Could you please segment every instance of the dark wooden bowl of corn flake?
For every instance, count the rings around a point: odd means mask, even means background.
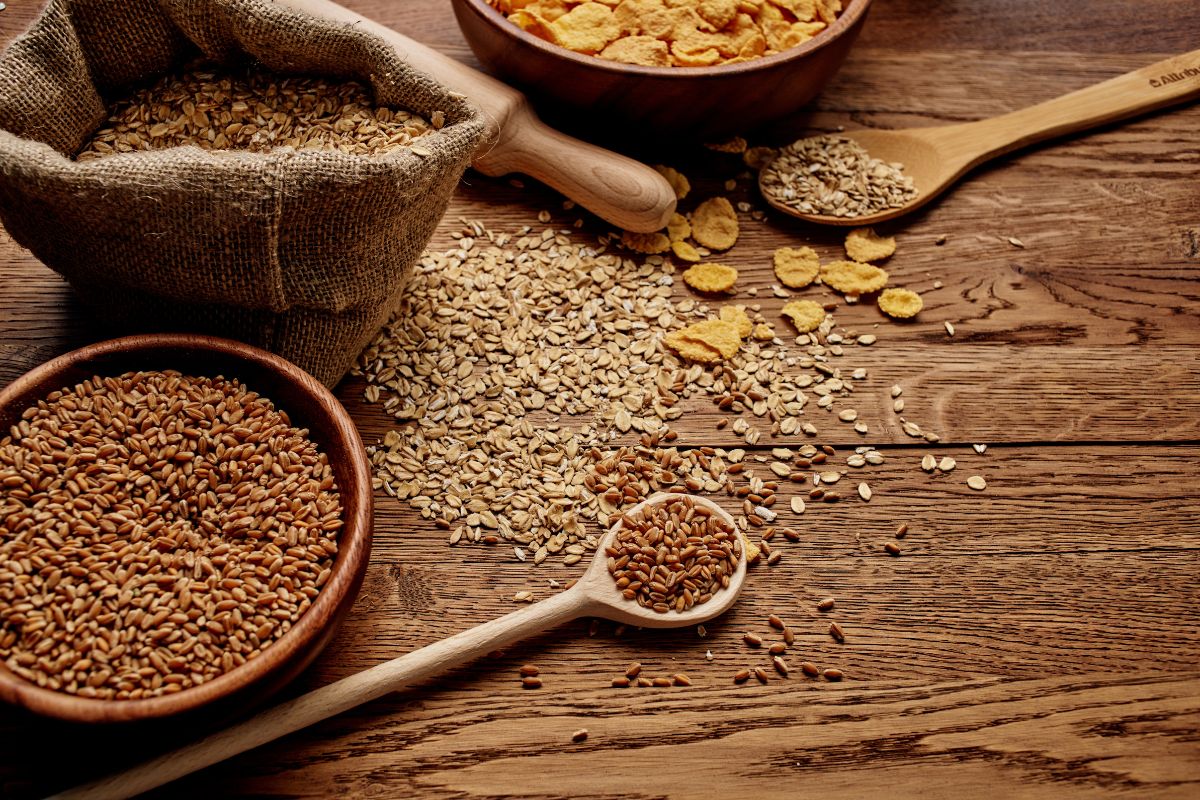
[[[625,137],[674,137],[690,140],[715,140],[735,134],[743,134],[797,112],[824,88],[841,67],[867,16],[871,0],[843,0],[844,10],[829,27],[804,43],[773,54],[734,63],[700,67],[673,67],[633,65],[568,50],[521,29],[486,0],[451,0],[462,34],[480,61],[491,72],[529,94],[541,113],[571,125]]]
[[[270,400],[295,429],[307,429],[306,437],[326,456],[341,506],[323,506],[325,515],[341,519],[331,564],[321,569],[323,576],[302,587],[316,590],[289,629],[240,663],[222,673],[173,693],[129,699],[87,697],[38,685],[30,676],[21,677],[0,658],[0,699],[41,715],[77,723],[133,723],[204,711],[204,716],[226,717],[263,700],[301,672],[329,642],[354,601],[368,562],[372,531],[373,505],[368,461],[358,433],[347,412],[323,385],[290,362],[253,347],[222,339],[184,334],[164,334],[127,337],[91,345],[44,363],[0,391],[0,440],[9,435],[24,411],[57,390],[74,386],[95,376],[114,377],[130,371],[175,371],[187,376],[236,379],[250,391]],[[1,563],[0,604],[15,607],[14,588],[18,581],[14,565]],[[14,501],[17,483],[11,464],[0,463],[0,504]],[[0,545],[14,534],[6,520],[0,520]],[[0,643],[16,626],[0,620]],[[272,480],[263,469],[256,480],[269,487]],[[264,446],[265,452],[277,448],[278,436]],[[64,607],[60,621],[76,612]],[[179,627],[184,639],[197,635]],[[249,599],[244,588],[233,598]],[[38,566],[28,562],[20,567],[27,571]],[[321,516],[333,531],[337,523]],[[254,581],[233,583],[256,588]]]

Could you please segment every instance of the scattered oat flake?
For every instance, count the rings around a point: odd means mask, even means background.
[[[988,448],[987,444],[973,444],[972,446],[976,453],[980,454],[984,454]]]
[[[1026,248],[1023,242],[1015,237],[1008,237],[1007,241],[1015,247],[1020,248]]]
[[[858,484],[857,490],[860,497],[864,502],[869,502],[874,494],[869,486],[865,481]]]
[[[978,475],[972,475],[967,480],[967,485],[972,489],[980,491],[986,489],[987,484],[984,478]]]
[[[949,321],[945,321],[944,326],[949,336],[954,336],[955,332],[955,328],[953,324]]]
[[[956,461],[952,457],[946,456],[940,460],[937,466],[938,469],[943,472],[948,472],[953,470],[956,466]]]

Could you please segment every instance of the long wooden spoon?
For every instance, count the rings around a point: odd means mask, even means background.
[[[128,797],[139,794],[439,673],[494,650],[579,617],[592,616],[643,627],[666,628],[693,625],[718,616],[734,604],[743,586],[747,569],[745,557],[740,558],[727,587],[716,592],[710,600],[682,612],[657,613],[623,598],[609,572],[605,550],[619,531],[620,522],[604,536],[587,571],[572,588],[530,606],[316,690],[261,713],[226,730],[122,772],[64,792],[54,797],[94,800]],[[627,515],[637,517],[647,506],[657,506],[684,496],[676,493],[658,493],[630,509]],[[706,497],[687,496],[695,506],[703,507],[733,528],[734,519]]]
[[[276,0],[282,5],[318,17],[339,21],[376,34],[394,48],[404,61],[453,90],[465,95],[482,110],[489,129],[476,155],[472,166],[490,177],[519,171],[549,185],[607,221],[629,231],[650,232],[664,228],[675,208],[675,195],[669,184],[656,171],[634,160],[558,132],[540,121],[520,91],[329,0]]]
[[[919,195],[906,205],[866,215],[846,217],[804,213],[786,205],[765,191],[764,180],[772,168],[769,163],[760,173],[759,184],[768,203],[780,211],[805,220],[822,224],[865,226],[890,220],[918,209],[937,197],[968,171],[993,158],[1048,139],[1067,135],[1200,97],[1200,49],[1165,60],[1067,95],[1001,116],[967,124],[902,130],[855,130],[844,134],[863,146],[872,157],[903,164],[905,173],[911,176]]]

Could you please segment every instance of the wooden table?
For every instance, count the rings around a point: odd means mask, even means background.
[[[926,287],[926,309],[914,325],[883,324],[867,360],[878,408],[864,409],[887,463],[874,473],[875,499],[813,509],[803,538],[776,568],[756,571],[740,605],[698,638],[694,630],[663,634],[572,624],[426,684],[398,693],[179,782],[160,796],[355,796],[660,798],[925,796],[1198,797],[1200,787],[1200,358],[1200,105],[1046,147],[983,169],[933,208],[896,228],[901,248],[889,267],[897,283]],[[1027,105],[1198,46],[1200,6],[1193,1],[973,0],[945,3],[879,1],[849,62],[822,98],[789,130],[913,126],[972,120]],[[522,566],[499,548],[449,549],[442,533],[393,499],[379,495],[375,551],[359,601],[337,639],[294,690],[319,686],[511,610],[513,592],[568,578],[579,568]],[[0,385],[52,355],[106,335],[78,306],[61,279],[0,233]],[[0,795],[41,795],[161,748],[164,740],[98,731],[72,732],[7,711],[0,715]],[[840,685],[795,678],[739,687],[729,677],[749,660],[740,631],[761,630],[773,610],[800,629],[798,656],[845,669]],[[561,203],[550,191],[468,173],[432,246],[445,247],[460,215],[479,219],[495,230],[513,229]],[[744,285],[770,286],[769,254],[779,245],[810,243],[832,258],[839,236],[773,216],[747,224],[728,260],[743,269]],[[350,6],[472,63],[446,3],[347,0]],[[648,154],[684,168],[705,197],[736,171],[727,158],[678,147]],[[687,672],[691,688],[616,690],[608,682],[635,659],[653,673]],[[388,420],[351,379],[338,390],[371,442],[387,430]],[[943,436],[938,445],[918,443],[901,432],[882,386],[905,386],[906,415]],[[679,426],[686,446],[734,442],[715,428],[711,406]],[[0,28],[6,42],[35,14],[31,0],[9,0]],[[835,595],[846,644],[832,642],[814,603]],[[916,466],[925,451],[959,459],[950,476],[925,474]],[[888,557],[879,547],[902,520],[911,525],[901,558]],[[880,320],[871,306],[843,306],[838,322],[862,327]],[[522,692],[515,669],[528,661],[541,667],[545,688]],[[986,475],[989,489],[978,494],[963,484],[972,472]],[[829,442],[843,449],[865,443],[847,430]],[[587,743],[571,744],[571,732],[587,727]],[[771,316],[782,301],[759,296]]]

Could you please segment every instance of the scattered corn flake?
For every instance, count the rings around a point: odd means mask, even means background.
[[[896,247],[895,237],[879,237],[871,227],[853,229],[847,236],[844,245],[846,252],[850,259],[860,262],[871,262],[886,259],[894,254]]]
[[[877,267],[859,262],[838,260],[820,266],[820,277],[825,284],[836,291],[852,295],[864,294],[879,291],[887,285],[888,273]]]
[[[776,336],[769,324],[763,323],[759,323],[754,326],[752,333],[753,338],[760,341],[767,341],[771,340]]]
[[[682,241],[688,238],[691,234],[691,226],[687,219],[681,214],[674,213],[667,225],[667,234],[669,239],[672,243]]]
[[[684,199],[690,191],[690,183],[687,177],[672,167],[661,165],[657,165],[653,168],[666,179],[673,189],[678,200]]]
[[[793,300],[784,305],[781,314],[790,319],[798,332],[805,333],[818,329],[825,317],[826,313],[822,304],[809,300]]]
[[[623,245],[627,248],[636,252],[647,254],[657,254],[664,253],[671,249],[671,242],[667,235],[660,232],[646,233],[637,233],[623,230],[621,240]]]
[[[736,324],[717,319],[699,322],[680,330],[670,332],[664,338],[664,343],[682,357],[688,360],[704,363],[713,363],[733,357],[740,347],[741,341]]]
[[[584,2],[548,24],[553,43],[579,53],[592,54],[601,52],[611,42],[617,39],[622,33],[620,25],[614,17],[612,9],[600,2]]]
[[[741,534],[743,542],[743,548],[747,564],[756,564],[761,555],[761,549],[756,545],[745,535]]]
[[[726,265],[715,263],[695,264],[681,275],[687,284],[698,291],[712,293],[725,292],[732,289],[738,277],[738,271],[734,268]]]
[[[699,244],[716,250],[725,250],[733,246],[738,237],[739,227],[736,213],[730,201],[723,197],[714,197],[703,202],[693,211],[691,219],[693,239]]]
[[[919,294],[911,290],[900,288],[890,288],[883,291],[879,296],[877,302],[880,309],[888,316],[899,319],[907,319],[915,316],[923,309],[923,301]]]
[[[701,259],[701,255],[691,243],[684,241],[675,241],[670,244],[671,251],[682,260],[690,262],[699,262]]]
[[[738,154],[745,152],[747,148],[747,141],[742,137],[736,136],[724,142],[706,144],[705,147],[718,152]]]
[[[621,63],[644,66],[661,67],[671,67],[669,48],[666,43],[651,36],[636,35],[617,39],[606,46],[600,53],[600,57]]]
[[[743,155],[743,160],[746,165],[753,170],[760,170],[772,161],[775,157],[777,153],[776,149],[768,147],[753,147],[746,150]]]
[[[745,338],[751,334],[754,326],[742,305],[726,305],[721,307],[719,314],[721,320],[734,324],[737,328],[740,337]]]
[[[783,247],[776,250],[773,257],[775,274],[784,285],[791,288],[802,288],[812,283],[819,273],[820,265],[818,254],[810,247],[805,246],[799,248]]]

